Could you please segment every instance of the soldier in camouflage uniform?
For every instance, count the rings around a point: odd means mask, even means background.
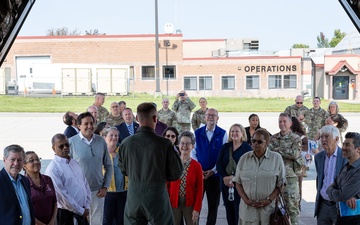
[[[301,156],[301,138],[296,134],[292,132],[290,128],[292,123],[291,120],[291,116],[287,113],[281,113],[279,117],[279,124],[280,132],[272,136],[268,148],[273,151],[277,152],[283,157],[286,173],[287,185],[286,185],[283,193],[284,199],[286,203],[286,207],[290,217],[292,225],[298,225],[298,221],[300,212],[300,203],[301,199],[300,195],[301,191],[299,182],[301,182],[302,178],[302,169],[304,165],[304,162]]]
[[[192,117],[191,124],[192,122],[192,128],[194,131],[200,127],[202,125],[206,125],[205,116],[205,114],[208,108],[207,107],[207,100],[203,97],[199,99],[199,103],[201,108],[200,109],[195,111]]]
[[[107,116],[105,120],[110,126],[114,126],[118,125],[124,121],[121,114],[120,113],[119,104],[116,102],[112,102],[110,106],[110,110],[111,114]]]
[[[86,111],[91,113],[92,117],[93,115],[94,121],[93,125],[94,127],[94,131],[96,128],[98,123],[97,118],[98,118],[97,115],[98,114],[97,107],[93,105],[92,105],[88,107]]]
[[[309,109],[305,106],[303,104],[303,99],[302,95],[298,95],[295,100],[295,104],[287,107],[284,112],[289,114],[292,116],[296,117],[304,126],[306,128],[310,121],[309,120]],[[305,121],[305,125],[304,123]]]
[[[177,128],[179,132],[180,133],[184,131],[190,131],[191,129],[191,121],[190,117],[191,115],[191,111],[196,107],[195,103],[191,101],[187,94],[184,90],[177,94],[176,99],[176,100],[172,106],[172,110],[174,110],[176,114],[177,122]]]
[[[325,126],[325,121],[328,116],[328,114],[324,109],[320,107],[321,101],[322,100],[318,97],[314,97],[313,102],[313,109],[312,107],[309,111],[309,122],[310,120],[309,127],[309,131],[307,135],[309,140],[314,140],[314,138],[315,136],[322,127]]]
[[[158,111],[158,120],[163,123],[165,123],[168,127],[172,126],[176,126],[176,117],[175,112],[170,109],[169,108],[169,103],[170,103],[168,98],[164,98],[162,101],[162,104],[163,108]]]
[[[97,108],[97,121],[98,123],[104,121],[109,114],[108,110],[104,107],[102,105],[104,104],[105,100],[105,95],[102,93],[96,93],[95,97],[95,101],[93,105]]]

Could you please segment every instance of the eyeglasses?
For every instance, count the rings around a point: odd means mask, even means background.
[[[303,102],[296,102],[296,104],[303,104]]]
[[[166,138],[176,138],[176,135],[171,135],[167,134],[169,135],[165,135]]]
[[[36,159],[31,159],[26,163],[31,163],[32,164],[38,162],[36,163],[40,163],[42,159],[40,158]]]
[[[217,115],[215,114],[205,114],[205,116],[210,117],[217,117]]]
[[[70,144],[68,143],[64,143],[66,144],[61,144],[61,145],[57,147],[62,150],[63,150],[65,146],[68,148],[70,147]]]
[[[187,142],[180,142],[180,145],[183,146],[188,146],[192,144],[193,143]]]
[[[253,143],[261,144],[265,142],[261,140],[259,140],[253,139],[252,142]]]

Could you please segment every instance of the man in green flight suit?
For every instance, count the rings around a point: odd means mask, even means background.
[[[137,119],[140,125],[137,133],[123,140],[120,146],[119,160],[121,171],[128,176],[128,188],[127,199],[125,207],[124,224],[145,225],[149,222],[153,225],[170,225],[174,224],[172,211],[166,186],[166,181],[174,181],[180,178],[183,169],[181,160],[177,153],[173,150],[172,143],[167,139],[156,135],[154,131],[157,120],[157,114],[155,106],[151,103],[142,103],[137,108]]]

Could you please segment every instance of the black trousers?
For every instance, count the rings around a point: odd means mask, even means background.
[[[360,225],[360,215],[354,216],[339,217],[341,216],[339,215],[338,214],[336,225]]]
[[[58,208],[58,211],[56,220],[56,224],[59,225],[74,225],[74,217],[78,223],[78,225],[89,225],[89,223],[86,218],[85,218],[70,211],[64,209]]]
[[[229,187],[227,186],[220,179],[221,185],[221,189],[222,197],[223,199],[226,212],[226,217],[228,225],[238,225],[239,215],[239,211],[240,199],[241,199],[236,189],[235,184],[234,185],[234,201],[230,201],[228,200],[229,192]]]
[[[206,195],[208,203],[208,212],[206,225],[215,225],[217,220],[218,206],[219,206],[220,198],[220,177],[214,175],[206,179],[204,179],[204,195],[206,192]]]

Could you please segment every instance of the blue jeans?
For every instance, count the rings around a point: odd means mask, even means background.
[[[109,192],[106,194],[104,206],[104,210],[103,225],[123,225],[124,223],[124,210],[127,197],[127,191],[122,191],[124,192]]]

